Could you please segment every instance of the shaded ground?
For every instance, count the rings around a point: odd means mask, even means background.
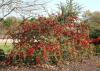
[[[96,67],[96,65],[100,60],[100,58],[97,57],[93,57],[93,58],[85,60],[81,63],[75,62],[69,62],[71,63],[67,62],[67,65],[61,65],[61,67],[47,65],[41,66],[35,66],[29,67],[23,66],[17,67],[19,66],[6,66],[0,65],[0,71],[100,71],[100,67]]]

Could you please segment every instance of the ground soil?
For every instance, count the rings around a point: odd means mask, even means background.
[[[66,62],[66,65],[53,66],[49,65],[45,65],[41,66],[42,65],[32,66],[28,66],[30,67],[26,66],[7,66],[0,64],[0,71],[100,71],[100,67],[97,67],[96,65],[100,60],[100,58],[98,57],[92,57],[94,58],[83,60],[83,62],[82,63],[76,62]]]

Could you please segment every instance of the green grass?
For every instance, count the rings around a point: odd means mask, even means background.
[[[3,49],[6,55],[13,47],[14,46],[10,43],[4,44],[5,43],[0,43],[0,49]]]

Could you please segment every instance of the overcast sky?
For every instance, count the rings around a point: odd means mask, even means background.
[[[92,11],[100,11],[100,0],[74,0],[78,2],[78,3],[83,5],[85,9],[88,9]]]
[[[88,9],[92,11],[100,11],[100,0],[75,0],[75,2],[76,2],[83,7],[83,10],[88,10]],[[59,2],[65,3],[67,1],[65,0],[52,0],[50,4],[49,3],[50,6],[48,7],[52,7],[48,10],[52,9],[55,10],[57,9],[57,5],[55,5],[61,3]]]
[[[79,3],[81,5],[86,9],[90,9],[92,11],[98,11],[96,10],[100,11],[100,0],[75,0],[75,2]],[[51,7],[51,9],[56,9],[57,5],[55,4],[59,4],[61,2],[65,3],[67,1],[65,0],[49,0],[52,2],[49,3],[49,7]],[[26,1],[33,1],[31,0],[23,0]],[[44,0],[40,0],[42,1]]]
[[[82,7],[83,7],[82,11],[90,10],[91,11],[100,11],[100,0],[75,0],[75,2],[76,2]],[[42,2],[47,1],[51,1],[47,3],[45,7],[46,7],[46,8],[50,14],[52,13],[56,13],[58,10],[57,6],[58,8],[58,4],[60,4],[60,2],[65,3],[67,1],[65,0],[38,0]],[[27,2],[33,1],[35,0],[33,0],[22,0]],[[37,12],[38,14],[42,14],[42,12]],[[12,14],[10,15],[16,15],[14,14],[16,13]],[[44,12],[43,15],[45,15]],[[31,3],[32,3],[33,2],[31,2]],[[17,14],[17,16],[18,16],[18,15]]]
[[[88,10],[93,11],[100,11],[100,0],[75,0],[75,2],[76,2],[81,6],[83,7],[82,11]],[[58,11],[58,7],[57,9],[58,5],[56,5],[61,3],[59,2],[65,3],[67,1],[65,0],[50,0],[50,2],[46,5],[48,6],[46,6],[50,14],[51,13],[56,13],[54,12]],[[29,1],[33,1],[31,0],[23,0],[28,2]],[[44,0],[42,0],[40,0],[42,1]],[[45,0],[46,1],[48,0]]]

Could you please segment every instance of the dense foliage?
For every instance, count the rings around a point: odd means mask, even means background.
[[[94,38],[94,39],[99,37],[100,35],[100,23],[99,25],[100,21],[99,18],[100,20],[100,12],[96,11],[95,12],[87,11],[83,14],[83,16],[84,20],[89,24],[90,28],[90,38]]]
[[[93,42],[96,46],[95,45],[96,49],[96,53],[98,54],[99,53],[100,55],[100,45],[99,47],[100,43],[100,38],[99,40],[100,34],[100,12],[98,11],[96,11],[92,12],[88,10],[89,11],[86,11],[83,15],[85,22],[87,22],[89,24],[90,28],[90,38],[94,40]]]
[[[59,22],[58,22],[57,18],[54,17],[52,18],[39,17],[36,21],[31,22],[27,21],[24,21],[21,25],[14,29],[9,31],[8,33],[9,37],[13,39],[14,40],[13,43],[14,47],[9,54],[7,62],[8,64],[13,63],[19,63],[19,62],[31,64],[45,63],[56,64],[65,60],[80,60],[85,57],[92,53],[90,52],[92,51],[88,51],[91,49],[89,42],[89,35],[87,31],[88,30],[88,26],[87,25],[83,23],[77,24],[75,21],[79,20],[75,17],[71,17],[65,18],[71,21],[69,22],[71,23],[62,24]],[[87,54],[88,53],[90,54]]]

